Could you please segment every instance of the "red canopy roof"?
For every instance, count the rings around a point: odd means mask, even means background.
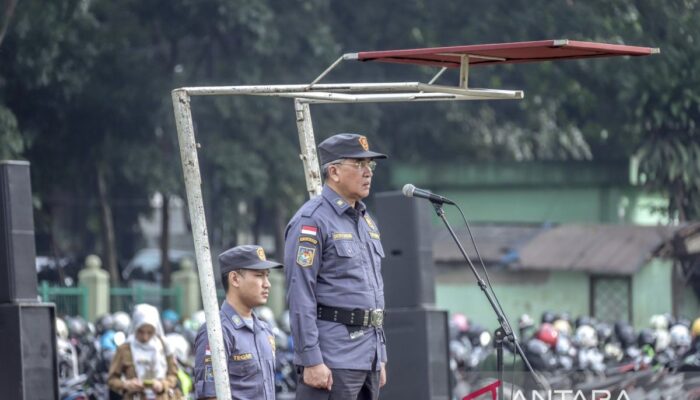
[[[395,63],[401,63],[459,68],[462,55],[469,55],[469,65],[484,65],[508,63],[519,63],[566,59],[618,56],[644,56],[659,53],[659,48],[653,48],[567,40],[545,40],[539,41],[487,44],[398,50],[357,52],[357,59],[361,61],[375,61]]]

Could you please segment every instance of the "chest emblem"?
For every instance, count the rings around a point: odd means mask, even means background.
[[[296,261],[298,265],[304,268],[312,266],[314,260],[315,254],[316,249],[303,246],[299,245],[297,253]]]
[[[366,214],[364,217],[365,220],[370,229],[377,231],[377,227],[376,225],[370,216]]]
[[[272,335],[268,335],[268,340],[270,345],[272,349],[273,355],[276,351],[276,346],[275,337]]]

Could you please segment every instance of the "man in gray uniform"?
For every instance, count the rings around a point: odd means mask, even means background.
[[[226,296],[220,311],[221,324],[232,398],[236,400],[275,400],[274,374],[275,376],[275,345],[274,336],[269,326],[255,315],[252,308],[265,304],[270,292],[269,269],[281,267],[279,263],[267,259],[262,247],[254,245],[245,245],[232,248],[222,253],[219,258],[222,281]],[[213,370],[206,326],[202,325],[195,339],[195,372],[194,376],[196,395],[198,399],[216,398]]]
[[[372,176],[376,165],[375,159],[386,158],[386,155],[370,151],[366,137],[355,134],[337,134],[322,142],[318,147],[325,183],[322,194],[306,202],[289,222],[286,231],[285,254],[287,294],[295,353],[295,359],[300,375],[296,396],[297,400],[332,399],[378,399],[379,388],[386,382],[385,366],[387,359],[383,326],[384,293],[380,266],[384,254],[377,226],[361,200],[369,195]]]

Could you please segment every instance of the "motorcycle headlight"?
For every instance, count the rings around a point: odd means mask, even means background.
[[[124,332],[119,331],[115,333],[113,340],[117,347],[124,343],[126,339],[126,336]]]
[[[491,335],[489,332],[485,331],[480,334],[479,339],[480,345],[483,347],[487,347],[491,342]]]

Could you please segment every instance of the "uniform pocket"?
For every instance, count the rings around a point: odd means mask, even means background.
[[[382,259],[383,257],[384,259],[385,255],[381,242],[378,240],[371,240],[374,250]]]
[[[230,361],[228,365],[229,374],[241,377],[254,374],[258,372],[260,368],[258,360],[252,359],[254,360],[238,361]]]
[[[356,256],[358,253],[357,247],[353,241],[347,240],[338,240],[334,242],[337,255],[340,257],[349,258]]]

